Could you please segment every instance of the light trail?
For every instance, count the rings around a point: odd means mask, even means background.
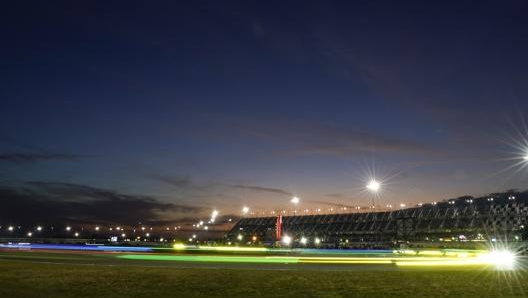
[[[234,263],[283,263],[281,264],[290,263],[295,264],[299,262],[299,259],[294,257],[282,257],[242,256],[215,256],[207,255],[203,256],[197,255],[179,255],[141,254],[129,254],[125,255],[120,255],[116,257],[123,259],[140,260],[163,261],[197,262],[211,262]]]
[[[119,246],[92,245],[71,245],[49,244],[0,244],[0,248],[8,249],[29,250],[33,249],[52,250],[82,251],[103,251],[126,252],[151,252],[155,250],[150,247],[141,247]]]
[[[95,245],[61,245],[21,243],[19,244],[0,244],[0,248],[23,250],[39,249],[46,250],[83,251],[128,252],[137,254],[120,254],[115,257],[122,259],[157,261],[231,263],[290,264],[335,264],[392,265],[405,267],[414,266],[436,267],[441,266],[493,266],[499,270],[511,270],[515,269],[517,262],[515,254],[505,249],[488,251],[480,250],[425,250],[421,251],[413,250],[392,251],[388,250],[348,250],[288,249],[274,249],[258,247],[195,247],[176,244],[171,248],[135,247]],[[166,252],[179,252],[177,251],[202,252],[206,254],[170,254]],[[258,255],[240,255],[240,253],[255,253]],[[298,254],[295,256],[278,254]],[[226,252],[235,254],[226,256]],[[158,253],[162,251],[166,253]]]
[[[450,266],[494,266],[499,269],[514,269],[509,265],[514,263],[514,258],[498,258],[497,252],[476,252],[472,255],[466,254],[462,256],[414,256],[414,257],[399,255],[388,257],[310,257],[254,256],[197,255],[173,255],[151,254],[130,254],[117,256],[118,258],[138,260],[149,260],[168,261],[191,262],[240,263],[268,263],[272,264],[276,263],[289,264],[340,264],[385,265],[425,267]],[[499,253],[504,255],[504,252]]]

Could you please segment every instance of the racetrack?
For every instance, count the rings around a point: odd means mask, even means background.
[[[329,254],[306,255],[270,254],[218,254],[165,250],[161,252],[130,252],[119,249],[115,251],[21,249],[10,249],[0,250],[0,297],[18,298],[61,297],[79,298],[84,297],[142,298],[147,297],[296,297],[468,297],[472,298],[499,297],[526,297],[528,287],[525,282],[528,278],[528,272],[523,265],[518,270],[499,272],[489,265],[453,265],[423,265],[422,260],[436,260],[436,257],[392,256],[395,260],[388,263],[355,263],[342,261],[369,260],[372,256],[352,256]],[[403,266],[396,264],[398,260],[414,260],[416,266]],[[450,257],[442,257],[446,261],[451,261]],[[388,257],[384,255],[371,260]]]
[[[129,254],[106,252],[90,252],[50,251],[41,250],[23,251],[5,251],[0,251],[0,260],[12,260],[39,263],[70,265],[121,266],[150,267],[158,267],[188,269],[194,268],[207,269],[242,269],[265,270],[318,270],[327,271],[331,270],[362,271],[387,271],[402,270],[394,264],[341,264],[337,263],[329,264],[317,264],[295,263],[286,261],[269,263],[265,262],[217,262],[164,260],[138,259],[122,258],[122,256],[142,256],[138,254]],[[160,254],[153,254],[150,256],[155,256]],[[255,258],[266,258],[263,256]]]
[[[225,269],[282,270],[363,271],[390,271],[413,270],[424,268],[449,268],[449,270],[494,269],[495,264],[491,264],[488,259],[483,259],[476,254],[468,256],[468,252],[458,252],[454,255],[428,256],[402,255],[385,251],[381,253],[377,251],[373,252],[362,251],[360,256],[355,252],[341,252],[337,254],[329,250],[326,255],[318,251],[315,256],[313,251],[306,254],[294,254],[274,253],[270,254],[218,253],[191,251],[190,253],[177,250],[164,249],[160,252],[150,248],[126,247],[105,247],[100,249],[95,247],[73,246],[33,245],[35,246],[5,247],[0,249],[0,260],[13,260],[38,263],[110,266],[132,266],[155,267]],[[516,261],[516,269],[524,270],[528,261],[524,258],[518,257]]]

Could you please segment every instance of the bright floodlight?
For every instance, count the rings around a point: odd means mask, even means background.
[[[242,208],[242,212],[245,214],[247,214],[249,211],[249,207],[245,206]]]
[[[511,252],[507,250],[497,250],[491,252],[485,256],[485,257],[489,263],[494,264],[498,270],[513,270],[515,265],[516,258],[514,254]]]
[[[303,237],[302,237],[300,241],[301,244],[306,245],[307,243],[307,238]]]
[[[219,213],[217,210],[213,210],[213,212],[212,212],[210,221],[207,223],[214,223],[215,220]]]
[[[380,183],[374,179],[369,182],[369,183],[366,187],[370,190],[374,192],[377,192],[378,191],[380,187]]]
[[[291,200],[290,202],[296,204],[298,204],[300,200],[298,197],[294,196]]]
[[[523,156],[523,159],[526,161],[528,161],[528,152],[527,154]]]
[[[289,245],[291,242],[291,237],[286,235],[284,237],[283,235],[282,241],[284,244]]]

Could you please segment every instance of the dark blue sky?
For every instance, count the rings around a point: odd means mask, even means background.
[[[370,205],[372,195],[364,190],[370,174],[383,183],[377,204],[410,204],[513,189],[526,189],[528,174],[522,159],[528,147],[528,59],[528,4],[524,1],[111,1],[12,1],[1,4],[0,15],[0,186],[4,201],[14,200],[22,194],[49,200],[108,200],[100,193],[164,204],[170,207],[153,206],[149,217],[169,220],[209,213],[215,207],[223,214],[238,213],[243,205],[262,210],[289,208],[291,194],[302,198],[301,208],[327,208],[333,204]]]

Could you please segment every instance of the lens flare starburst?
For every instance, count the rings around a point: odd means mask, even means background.
[[[507,131],[503,131],[502,136],[498,141],[504,145],[509,149],[505,149],[501,154],[503,156],[494,161],[503,162],[507,162],[507,164],[500,169],[490,175],[492,178],[500,175],[505,177],[505,183],[517,176],[528,177],[528,127],[524,118],[520,115],[520,119],[517,124],[510,120],[511,129]]]

